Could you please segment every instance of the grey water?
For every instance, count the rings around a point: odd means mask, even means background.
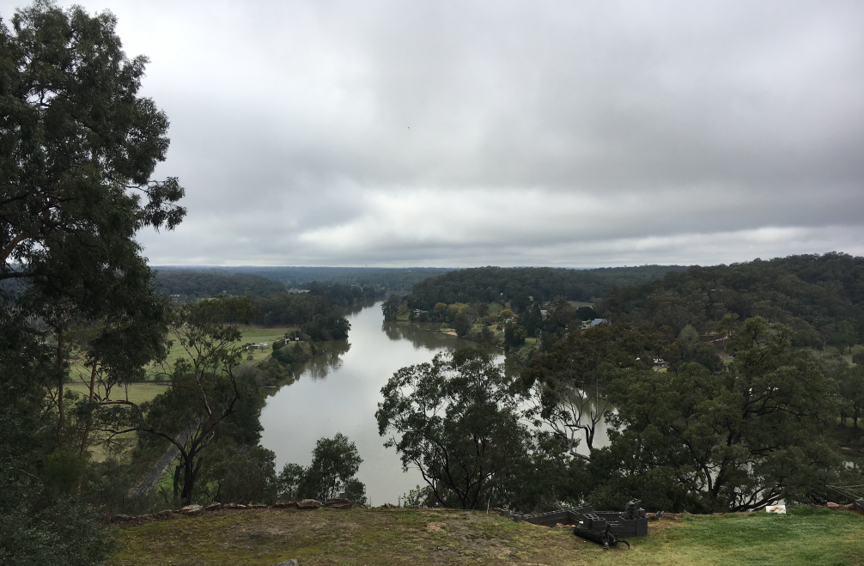
[[[296,382],[283,386],[267,398],[261,417],[263,446],[275,452],[277,472],[288,462],[309,466],[316,440],[325,437],[330,438],[340,432],[354,442],[363,461],[358,472],[358,479],[366,485],[367,495],[373,505],[387,503],[398,504],[398,498],[416,486],[426,484],[418,470],[410,469],[404,472],[395,448],[384,448],[385,437],[379,436],[374,414],[383,400],[380,390],[394,373],[403,367],[431,361],[436,354],[464,347],[477,347],[476,343],[438,332],[429,324],[398,322],[384,322],[380,302],[347,316],[351,326],[348,339],[324,343],[323,352],[310,362]],[[598,425],[595,438],[595,448],[608,445],[607,423],[602,420]],[[577,449],[582,454],[589,453],[583,441]],[[496,362],[504,363],[504,356],[499,355]]]
[[[426,325],[383,321],[381,304],[377,303],[348,316],[351,326],[348,339],[324,344],[325,353],[313,360],[295,383],[282,387],[268,398],[261,414],[263,428],[262,445],[275,452],[277,471],[290,462],[306,466],[310,464],[312,451],[318,439],[341,433],[354,442],[363,461],[357,476],[365,485],[372,504],[397,503],[397,498],[418,485],[425,485],[419,471],[411,469],[404,473],[396,449],[383,447],[385,439],[379,436],[374,415],[382,398],[380,391],[394,372],[403,367],[431,361],[435,354],[477,344],[434,331]]]

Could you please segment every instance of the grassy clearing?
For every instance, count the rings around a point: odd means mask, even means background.
[[[147,383],[134,383],[125,388],[119,387],[112,389],[112,399],[126,399],[137,404],[152,400],[157,395],[165,391],[167,386]],[[82,383],[72,383],[65,386],[66,391],[72,391],[83,397],[89,396],[89,386]]]
[[[242,344],[250,343],[257,344],[263,342],[268,342],[272,345],[273,342],[284,337],[285,333],[296,328],[292,327],[277,327],[243,326],[241,329],[242,337],[239,343]],[[175,339],[167,356],[166,366],[171,367],[176,359],[183,357],[187,354]],[[272,349],[269,348],[265,350],[251,350],[252,360],[247,360],[244,355],[243,363],[249,363],[256,364],[263,360],[272,353]],[[148,370],[148,377],[157,377],[164,372],[162,367],[158,366],[151,366]]]
[[[242,337],[239,344],[269,342],[272,346],[273,342],[284,337],[285,333],[291,330],[296,330],[296,327],[277,327],[245,326],[241,328]],[[152,364],[146,367],[147,380],[165,380],[169,379],[167,372],[173,365],[174,361],[186,355],[186,353],[176,340],[172,341],[165,363],[160,365]],[[83,364],[83,359],[72,359],[70,365],[70,376],[73,382],[78,382],[82,380],[89,383],[90,371]],[[244,355],[243,364],[256,364],[262,361],[272,353],[272,348],[251,351],[252,359],[248,361]]]
[[[804,507],[784,516],[756,513],[719,516],[686,516],[680,520],[663,520],[650,523],[650,536],[631,540],[632,550],[622,545],[605,553],[599,546],[574,537],[569,529],[539,527],[484,513],[450,510],[366,509],[301,511],[276,509],[220,512],[195,518],[179,518],[120,528],[116,538],[122,549],[111,563],[117,565],[171,564],[176,565],[271,565],[294,557],[304,566],[327,565],[468,564],[599,565],[629,563],[648,565],[694,565],[703,566],[749,564],[803,565],[808,564],[839,565],[864,564],[864,517],[847,511],[812,510]]]

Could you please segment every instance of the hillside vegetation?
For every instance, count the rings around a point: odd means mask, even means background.
[[[703,566],[749,564],[772,565],[850,565],[864,562],[864,518],[849,511],[830,511],[799,507],[786,516],[769,515],[763,512],[717,516],[686,516],[649,522],[649,536],[630,539],[631,549],[623,545],[604,552],[601,547],[572,535],[571,529],[541,527],[482,512],[422,509],[373,509],[289,511],[271,509],[218,512],[195,518],[182,517],[121,528],[116,539],[124,548],[110,563],[117,566],[160,564],[208,566],[225,565],[271,565],[295,557],[302,566],[332,565],[460,564],[605,565],[619,564]]]
[[[226,294],[236,296],[250,295],[255,296],[285,292],[286,288],[284,283],[258,275],[239,273],[225,273],[213,271],[202,271],[182,269],[175,270],[160,270],[156,272],[155,282],[165,294],[186,296],[192,298],[201,298],[212,297],[218,294]]]
[[[844,348],[860,343],[864,329],[864,258],[838,253],[829,253],[822,255],[801,255],[762,261],[706,267],[694,266],[683,272],[676,271],[667,273],[660,279],[631,286],[611,289],[596,308],[600,313],[614,321],[638,323],[649,322],[658,327],[669,326],[676,334],[689,324],[703,331],[714,330],[715,324],[728,314],[737,315],[742,320],[758,315],[771,322],[781,322],[791,327],[796,333],[796,345],[821,348],[827,344]]]
[[[269,279],[291,287],[306,288],[309,283],[317,282],[329,285],[341,285],[367,287],[381,286],[394,291],[409,291],[414,284],[427,278],[436,276],[452,270],[451,268],[372,268],[350,267],[310,267],[292,266],[272,267],[264,266],[204,267],[182,266],[157,266],[160,276],[173,281],[173,273],[181,273],[180,279],[185,278],[192,273],[199,274],[194,277],[204,277],[211,276],[222,277],[240,274]]]
[[[604,295],[615,286],[634,285],[659,278],[669,272],[687,269],[683,266],[652,266],[609,268],[582,270],[543,267],[539,268],[514,268],[486,267],[454,271],[426,279],[414,285],[412,294],[407,297],[410,307],[425,310],[433,308],[436,303],[482,303],[510,301],[521,295],[532,296],[539,301],[551,300],[558,296],[574,301],[591,301]]]

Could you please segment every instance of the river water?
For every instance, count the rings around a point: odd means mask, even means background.
[[[262,445],[276,453],[277,471],[289,462],[308,466],[311,462],[311,454],[317,440],[323,437],[332,438],[338,431],[354,442],[363,461],[356,477],[365,484],[371,504],[396,503],[399,496],[424,483],[418,470],[412,469],[403,473],[401,463],[395,449],[383,447],[384,438],[379,436],[374,415],[382,398],[380,391],[394,372],[403,367],[430,361],[436,353],[477,344],[432,331],[426,324],[384,322],[380,302],[348,316],[351,326],[348,340],[325,343],[325,353],[312,362],[297,381],[281,388],[269,397],[261,415],[263,428]]]
[[[403,472],[401,462],[395,449],[382,447],[385,439],[379,436],[374,415],[382,398],[380,391],[390,377],[402,367],[431,361],[435,354],[463,347],[477,347],[475,343],[437,332],[430,324],[399,322],[384,322],[380,302],[347,316],[351,324],[348,340],[328,342],[322,345],[324,352],[309,363],[298,380],[282,387],[268,397],[261,415],[263,430],[261,445],[275,452],[278,472],[288,462],[309,466],[316,441],[323,437],[331,438],[340,432],[354,442],[363,461],[356,477],[366,485],[367,494],[372,504],[397,503],[397,498],[416,486],[425,484],[418,470],[413,469]],[[601,422],[596,430],[595,447],[608,445],[606,422]],[[583,442],[577,450],[584,454],[589,452]],[[499,364],[505,360],[500,355]]]

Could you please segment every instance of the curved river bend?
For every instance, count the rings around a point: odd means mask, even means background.
[[[365,485],[372,504],[397,503],[397,497],[424,483],[418,471],[413,468],[404,474],[396,450],[383,448],[384,437],[379,437],[374,413],[382,399],[380,391],[390,377],[402,367],[430,361],[436,353],[475,344],[454,337],[430,331],[419,324],[383,322],[381,302],[348,316],[351,326],[348,340],[325,344],[325,354],[315,358],[296,382],[282,387],[268,398],[261,415],[263,428],[262,445],[275,452],[278,472],[288,462],[309,466],[315,442],[322,437],[332,437],[339,431],[355,443],[363,460],[357,476]]]
[[[395,449],[384,449],[383,444],[385,439],[379,436],[374,415],[382,398],[380,390],[399,368],[431,361],[436,353],[478,344],[432,331],[427,324],[384,322],[380,302],[348,316],[351,326],[348,340],[330,342],[323,345],[324,353],[311,362],[296,382],[282,387],[268,398],[260,416],[263,427],[262,445],[276,453],[277,472],[288,462],[309,466],[316,440],[324,437],[332,438],[339,431],[355,443],[363,461],[357,476],[366,486],[368,496],[372,504],[397,503],[397,498],[418,485],[426,485],[416,468],[404,472]],[[605,422],[600,422],[595,442],[599,448],[608,442]],[[582,443],[578,450],[583,453],[588,452]]]

